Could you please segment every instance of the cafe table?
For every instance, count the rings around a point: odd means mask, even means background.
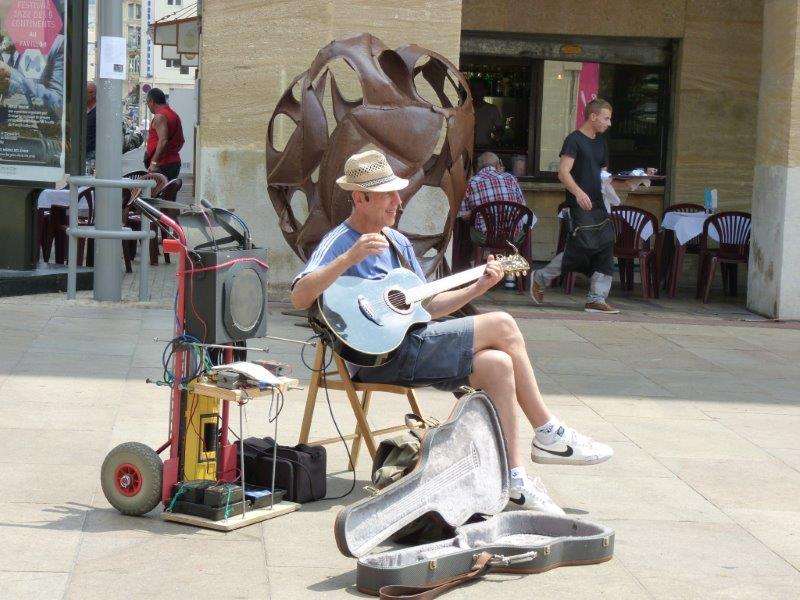
[[[689,242],[702,234],[705,221],[710,215],[704,212],[669,212],[663,216],[662,229],[674,231],[676,241],[671,270],[669,296],[675,297],[677,290],[677,284],[682,268],[683,259]],[[711,226],[708,233],[712,240],[719,241],[719,235],[716,228]]]

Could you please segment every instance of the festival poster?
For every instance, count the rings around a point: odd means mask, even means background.
[[[584,110],[587,104],[592,100],[598,98],[599,87],[600,63],[583,63],[580,73],[577,95],[577,100],[576,129],[580,127],[584,120]]]
[[[66,0],[0,0],[0,180],[17,180],[43,182],[55,182],[63,179],[65,160],[65,81],[66,67],[65,10]]]

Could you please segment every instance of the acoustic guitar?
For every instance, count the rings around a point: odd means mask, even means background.
[[[362,366],[374,367],[386,363],[405,338],[407,332],[413,325],[430,321],[432,316],[421,306],[423,300],[479,279],[484,273],[486,264],[431,282],[423,282],[413,271],[403,268],[394,269],[379,281],[350,276],[340,276],[317,300],[315,313],[311,320],[330,333],[328,342],[339,355],[347,361]],[[528,262],[518,254],[496,258],[506,275],[525,275],[530,268]]]

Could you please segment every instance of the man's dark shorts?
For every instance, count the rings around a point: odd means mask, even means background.
[[[415,387],[430,386],[443,391],[457,391],[461,386],[468,385],[470,375],[472,371],[474,324],[472,317],[430,322],[411,329],[393,357],[388,363],[379,367],[360,367],[354,376],[354,380],[369,383],[384,383]]]

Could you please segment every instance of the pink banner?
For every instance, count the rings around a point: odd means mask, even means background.
[[[598,97],[600,63],[583,63],[580,75],[577,96],[577,105],[576,128],[580,127],[584,120],[584,110],[587,104],[592,100]]]

